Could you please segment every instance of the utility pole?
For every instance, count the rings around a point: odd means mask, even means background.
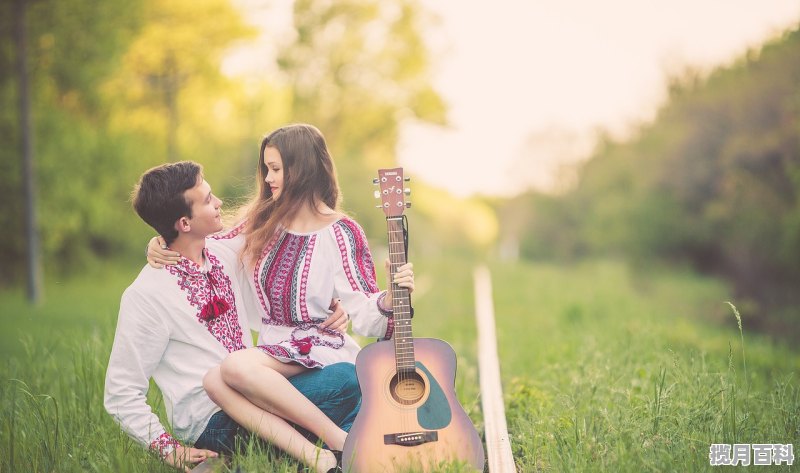
[[[30,303],[37,304],[41,302],[41,275],[39,251],[39,239],[36,214],[36,193],[33,160],[33,140],[32,123],[30,109],[30,97],[27,60],[26,41],[26,0],[15,0],[15,21],[16,65],[18,79],[19,119],[21,137],[23,165],[23,185],[25,208],[25,232],[27,244],[27,295]]]

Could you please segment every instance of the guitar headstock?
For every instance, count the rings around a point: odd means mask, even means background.
[[[405,196],[410,195],[410,190],[403,187],[404,182],[410,180],[403,177],[403,167],[388,169],[378,169],[378,178],[373,181],[375,184],[379,185],[380,191],[376,191],[376,197],[381,198],[381,203],[378,207],[382,208],[387,218],[390,217],[397,217],[403,215],[405,208],[410,207],[410,202],[405,202]]]

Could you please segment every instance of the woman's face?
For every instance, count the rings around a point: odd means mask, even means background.
[[[266,146],[264,153],[264,163],[267,170],[267,174],[265,178],[265,182],[271,188],[273,199],[278,199],[283,186],[283,165],[280,153],[275,147]]]

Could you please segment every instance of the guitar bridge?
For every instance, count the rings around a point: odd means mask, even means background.
[[[384,445],[415,446],[420,445],[425,443],[438,441],[438,431],[422,431],[420,432],[399,433],[391,434],[384,434]]]

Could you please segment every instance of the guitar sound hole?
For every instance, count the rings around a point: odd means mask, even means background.
[[[408,405],[412,404],[418,401],[424,396],[425,390],[425,380],[416,372],[402,372],[394,375],[390,383],[390,391],[394,400],[401,404]]]

